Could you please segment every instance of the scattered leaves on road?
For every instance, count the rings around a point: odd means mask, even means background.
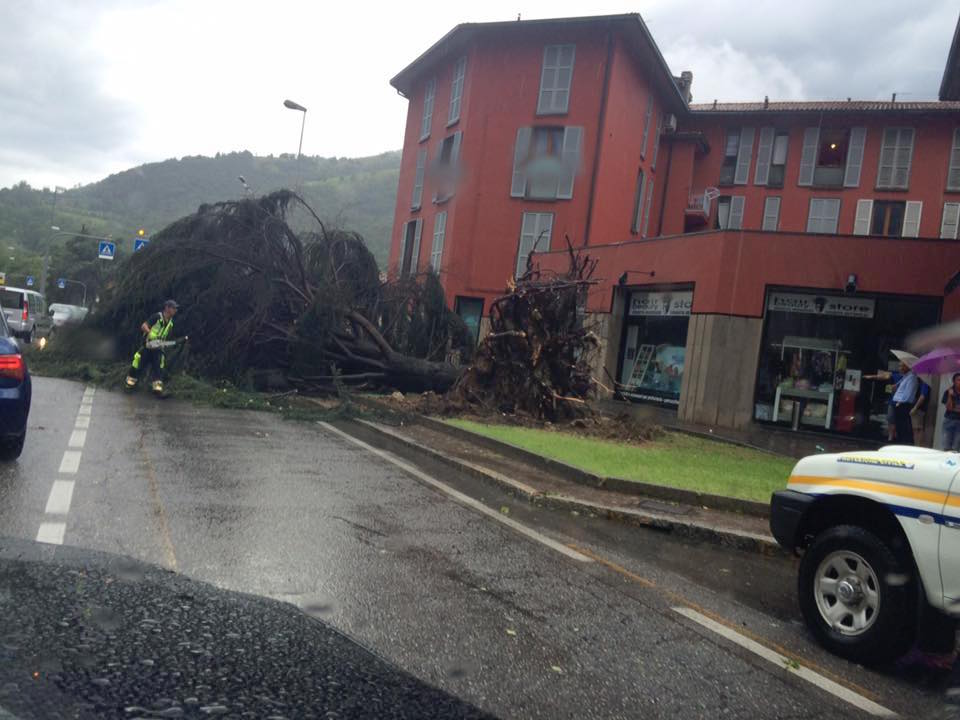
[[[517,634],[515,630],[508,628],[507,630],[506,628],[506,633],[510,636],[516,636]]]
[[[554,672],[559,673],[563,673],[563,671],[561,667],[552,664],[551,668]]]
[[[500,508],[500,512],[505,515],[508,515],[510,512],[510,508],[507,506],[501,506]]]

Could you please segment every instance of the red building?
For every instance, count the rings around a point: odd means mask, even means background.
[[[482,314],[511,278],[531,264],[562,271],[567,240],[600,261],[586,310],[605,341],[597,372],[622,397],[676,407],[685,420],[737,427],[756,421],[871,437],[884,434],[885,387],[860,378],[888,365],[890,353],[914,329],[960,316],[959,293],[945,294],[945,285],[960,268],[960,53],[955,35],[938,102],[819,102],[691,103],[692,73],[673,76],[639,15],[458,25],[390,82],[410,100],[390,260],[393,274],[439,271],[452,306],[480,332]]]

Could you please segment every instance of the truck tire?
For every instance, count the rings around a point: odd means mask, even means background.
[[[32,342],[35,328],[31,328],[23,337],[26,345],[30,345]]]
[[[835,654],[863,664],[881,664],[901,656],[915,640],[917,628],[918,581],[909,553],[860,526],[842,525],[826,529],[815,538],[801,560],[798,579],[798,593],[800,608],[808,628],[821,644]]]

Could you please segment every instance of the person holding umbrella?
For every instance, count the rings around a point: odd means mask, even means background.
[[[929,389],[910,368],[920,359],[907,352],[899,350],[891,350],[900,362],[899,372],[895,373],[881,370],[872,375],[865,375],[863,379],[893,381],[895,385],[888,407],[888,440],[903,445],[915,445],[912,418],[920,409],[929,393]]]

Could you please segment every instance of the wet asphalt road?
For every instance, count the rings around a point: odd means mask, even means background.
[[[323,427],[256,413],[228,411],[98,391],[85,401],[82,384],[36,377],[27,447],[19,463],[0,466],[0,535],[32,541],[42,534],[65,545],[126,555],[222,588],[287,601],[327,626],[337,629],[420,680],[499,717],[540,718],[662,717],[825,718],[865,716],[861,710],[678,613],[682,607],[792,656],[819,675],[905,717],[948,717],[947,679],[867,670],[826,655],[810,642],[797,618],[793,590],[795,569],[790,562],[701,545],[592,518],[539,509],[445,468],[418,463],[419,470],[533,530],[532,538],[456,500],[389,461]],[[301,679],[323,671],[304,661],[286,675],[293,691],[285,717],[304,716],[318,699]],[[167,695],[181,703],[191,689],[171,684]],[[90,413],[84,442],[75,433],[77,418]],[[51,560],[68,551],[54,545],[40,549]],[[258,661],[268,668],[280,661],[258,650]],[[363,428],[339,426],[364,439]],[[577,547],[574,558],[556,548]]]

